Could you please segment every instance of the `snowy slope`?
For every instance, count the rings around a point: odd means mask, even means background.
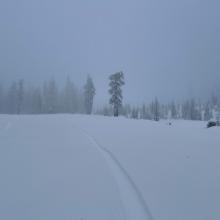
[[[69,116],[23,116],[19,117],[13,116],[0,116],[0,174],[1,178],[0,185],[0,219],[9,220],[68,220],[105,219],[109,220],[114,219],[120,220],[123,219],[122,207],[117,195],[118,190],[104,161],[91,146],[90,142],[74,126]]]
[[[35,116],[14,116],[0,115],[0,173],[1,177],[0,188],[0,219],[50,219],[117,220],[132,219],[195,220],[210,219],[215,220],[220,219],[219,205],[220,201],[220,162],[219,158],[220,152],[220,128],[205,129],[204,122],[175,121],[172,126],[167,126],[165,121],[159,122],[130,120],[122,118],[117,119],[97,116],[65,115]]]

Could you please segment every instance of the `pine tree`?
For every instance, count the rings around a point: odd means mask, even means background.
[[[32,113],[39,114],[41,114],[43,110],[42,105],[43,107],[42,98],[42,94],[40,88],[35,88],[32,94],[32,98],[31,96],[32,102]]]
[[[189,115],[191,115],[190,112],[190,103],[188,100],[186,101],[182,104],[182,115],[183,119],[185,119],[189,120],[191,116]]]
[[[155,121],[159,121],[160,119],[160,108],[159,103],[157,98],[154,99],[156,100],[154,100],[152,108],[154,109],[152,109],[153,111],[153,118]]]
[[[177,111],[176,106],[174,100],[171,104],[171,116],[174,120],[175,119],[177,118]]]
[[[109,92],[111,96],[109,103],[112,105],[113,105],[114,112],[114,116],[117,117],[118,117],[119,113],[119,109],[122,105],[123,96],[122,95],[122,91],[121,87],[125,84],[124,81],[124,76],[123,72],[118,72],[114,74],[113,74],[109,77],[110,81],[109,85],[110,87]]]
[[[75,113],[77,112],[79,108],[78,93],[76,88],[74,84],[68,76],[63,92],[62,96],[62,100],[61,104],[62,108],[60,109],[66,113]]]
[[[190,102],[190,106],[188,107],[190,107],[189,112],[190,110],[190,118],[188,119],[193,120],[198,120],[202,118],[200,117],[198,112],[196,103],[194,99],[192,98]]]
[[[53,79],[48,82],[50,83],[44,83],[43,92],[43,108],[45,113],[57,113],[58,111],[58,89],[56,83],[54,79]]]
[[[20,80],[18,83],[17,88],[18,86],[17,90],[18,88],[17,95],[17,114],[19,114],[23,111],[22,110],[24,99],[24,84],[23,80]]]
[[[141,114],[141,119],[146,119],[147,117],[146,105],[144,105],[146,104],[142,105]]]
[[[209,103],[206,103],[204,111],[204,119],[205,121],[209,121],[210,120],[212,116],[211,115],[210,107]]]
[[[86,83],[84,87],[84,100],[85,110],[86,114],[90,114],[92,113],[93,103],[94,98],[95,94],[95,88],[92,78],[89,76],[88,75]]]
[[[4,95],[3,89],[0,83],[0,113],[3,113],[4,105],[3,107],[4,103],[4,97],[3,99]]]
[[[49,109],[49,113],[57,113],[58,111],[58,89],[56,83],[54,79],[53,79],[49,82],[48,87],[48,95]]]
[[[7,99],[7,112],[10,114],[16,114],[17,112],[17,102],[18,104],[17,94],[18,90],[16,81],[15,83],[14,81],[11,85],[11,87],[9,89]]]
[[[138,119],[139,117],[139,113],[138,108],[133,108],[131,114],[131,118],[134,119]]]

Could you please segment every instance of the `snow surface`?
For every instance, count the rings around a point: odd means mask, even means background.
[[[205,129],[205,122],[174,121],[170,127],[165,121],[156,122],[141,120],[118,119],[98,116],[66,115],[18,116],[0,115],[0,219],[9,220],[92,220],[179,220],[220,220],[219,206],[220,202],[220,162],[219,158],[220,152],[220,128]]]

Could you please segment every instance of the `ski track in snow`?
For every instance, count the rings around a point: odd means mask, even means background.
[[[83,133],[89,140],[92,145],[96,148],[105,159],[105,160],[110,168],[115,179],[117,183],[125,211],[126,215],[126,220],[135,220],[133,219],[142,220],[154,220],[149,208],[144,199],[141,193],[133,180],[125,169],[111,151],[110,151],[104,147],[92,136],[86,131],[80,128],[80,129]]]

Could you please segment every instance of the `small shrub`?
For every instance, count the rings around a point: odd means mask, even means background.
[[[208,128],[212,127],[217,126],[217,122],[213,121],[209,121],[207,125],[207,129]]]

